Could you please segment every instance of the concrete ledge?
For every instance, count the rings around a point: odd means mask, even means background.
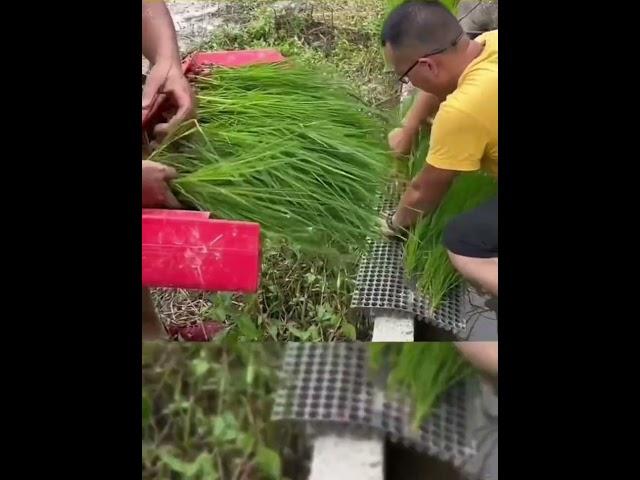
[[[390,313],[383,316],[374,317],[374,325],[372,339],[373,342],[414,342],[414,322],[413,317],[403,312],[397,313]]]
[[[313,455],[309,480],[384,480],[384,443],[383,438],[361,437],[345,434],[346,435],[328,434],[316,438],[313,442]]]

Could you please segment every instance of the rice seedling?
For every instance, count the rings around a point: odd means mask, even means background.
[[[417,287],[430,301],[430,308],[432,312],[436,309],[451,291],[461,283],[461,278],[451,264],[446,250],[442,243],[442,236],[445,227],[454,217],[473,208],[490,199],[497,191],[497,182],[491,177],[479,171],[461,174],[455,181],[439,207],[436,211],[422,219],[411,232],[405,246],[405,269],[409,277],[416,282]],[[407,175],[407,181],[415,177],[424,167],[429,147],[429,136],[427,132],[421,132],[419,139],[404,167]],[[399,110],[400,115],[404,116],[415,96],[411,95],[401,104]]]
[[[472,373],[472,368],[459,353],[453,344],[448,342],[435,342],[431,343],[407,343],[403,344],[385,343],[376,343],[370,344],[370,362],[372,369],[376,372],[388,372],[388,387],[400,393],[409,395],[415,405],[413,421],[413,427],[417,430],[422,423],[427,419],[443,393],[455,384]]]
[[[251,318],[261,340],[294,341],[335,341],[353,339],[353,325],[358,326],[358,334],[367,335],[349,308],[358,263],[356,254],[338,262],[328,262],[326,257],[302,250],[284,241],[262,243],[263,265],[260,291],[254,296],[235,296],[227,302],[223,294],[207,295],[195,292],[163,292],[158,305],[164,320],[176,323],[199,323],[203,317],[224,322],[230,331],[246,340],[255,337],[252,329],[241,329],[241,317]],[[234,0],[234,10],[241,10],[245,18],[224,22],[196,50],[207,51],[276,48],[299,64],[314,65],[323,70],[332,70],[348,81],[367,104],[385,108],[396,84],[394,77],[386,73],[379,43],[380,22],[384,14],[384,2],[377,0],[309,1],[286,10],[271,8],[275,0]]]
[[[497,192],[497,181],[490,176],[480,172],[463,173],[455,180],[449,191],[436,211],[422,219],[410,234],[405,247],[405,268],[409,276],[416,281],[417,287],[430,301],[430,308],[432,312],[436,309],[451,291],[461,283],[462,279],[451,264],[446,249],[442,243],[442,237],[445,227],[454,217],[475,207],[495,196]]]
[[[378,233],[375,205],[377,196],[388,180],[391,166],[384,137],[388,119],[379,112],[363,104],[349,85],[321,69],[285,63],[216,70],[214,75],[197,79],[199,114],[198,122],[156,152],[155,159],[176,168],[181,176],[174,182],[178,196],[186,203],[210,212],[216,217],[259,222],[267,239],[275,240],[284,239],[306,251],[319,255],[350,254],[365,246],[367,237],[375,237]],[[181,145],[179,149],[167,147],[177,142]]]

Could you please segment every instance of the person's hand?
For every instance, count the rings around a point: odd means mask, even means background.
[[[172,193],[169,186],[169,182],[177,177],[177,173],[173,168],[148,160],[142,161],[142,206],[145,208],[180,208],[181,205]]]
[[[409,155],[413,146],[414,136],[406,127],[400,127],[392,130],[388,135],[388,140],[389,146],[393,154],[397,157],[404,157]]]
[[[154,129],[154,136],[156,141],[160,140],[172,132],[181,124],[195,115],[195,101],[192,89],[182,70],[179,62],[160,61],[152,67],[145,84],[142,97],[142,118],[144,119],[153,105],[156,95],[167,94],[173,107],[170,117],[163,123],[158,124]]]
[[[395,215],[395,211],[383,213],[383,217],[379,219],[379,225],[383,236],[389,239],[406,240],[408,232],[404,228],[397,226],[394,220]]]

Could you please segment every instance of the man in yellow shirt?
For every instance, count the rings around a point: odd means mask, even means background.
[[[382,40],[388,62],[392,64],[401,82],[411,82],[414,86],[437,97],[441,103],[433,122],[429,151],[424,168],[413,180],[402,197],[398,208],[388,220],[388,227],[393,230],[406,229],[415,224],[421,216],[436,209],[457,175],[462,172],[483,170],[497,177],[498,171],[498,38],[497,31],[488,32],[472,40],[466,36],[454,15],[437,1],[407,1],[393,10],[383,25]],[[444,233],[444,241],[453,264],[465,278],[497,297],[498,293],[498,198],[453,220]]]

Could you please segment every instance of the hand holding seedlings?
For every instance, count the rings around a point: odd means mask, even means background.
[[[381,231],[383,236],[390,239],[406,240],[408,233],[404,228],[398,227],[394,220],[395,215],[396,211],[391,211],[384,214],[383,218],[380,218],[380,225]]]
[[[188,82],[183,73],[181,63],[176,34],[170,14],[164,2],[155,0],[142,1],[142,28],[143,32],[142,45],[143,53],[153,66],[148,76],[143,90],[142,105],[143,120],[154,104],[159,95],[169,95],[171,101],[175,107],[175,111],[167,121],[156,126],[154,130],[157,140],[161,139],[194,114],[195,106],[194,95]]]
[[[433,118],[438,109],[440,102],[438,98],[424,91],[419,91],[413,100],[409,110],[402,122],[402,126],[394,129],[389,133],[388,138],[389,146],[396,157],[405,157],[410,155],[413,146],[420,135],[427,135],[427,130],[433,122]]]
[[[171,116],[163,123],[158,124],[154,129],[155,140],[160,140],[173,131],[185,121],[193,117],[195,110],[195,103],[192,89],[182,71],[180,64],[162,62],[154,65],[149,74],[143,91],[142,108],[142,116],[144,117],[152,106],[157,96],[163,94],[169,95],[174,108]]]
[[[399,127],[394,129],[389,133],[388,138],[389,147],[396,158],[405,157],[409,155],[411,151],[414,139],[410,132],[404,127]]]
[[[176,199],[172,193],[169,186],[169,181],[175,179],[177,175],[175,169],[155,162],[146,160],[142,162],[142,206],[146,208],[160,208],[164,207],[171,208],[180,208],[180,204]]]

